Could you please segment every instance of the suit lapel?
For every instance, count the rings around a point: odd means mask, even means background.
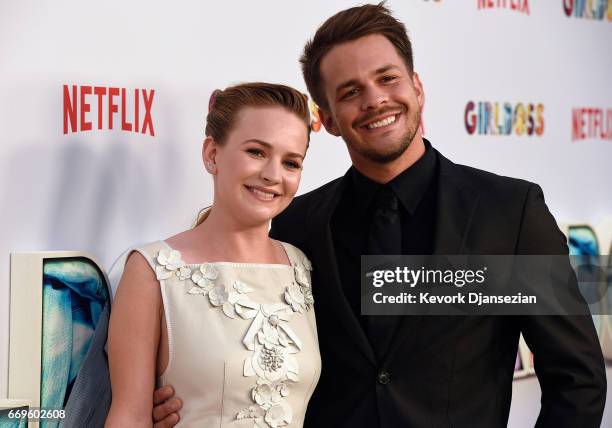
[[[348,172],[344,177],[332,184],[328,190],[322,194],[321,198],[311,205],[307,218],[307,229],[310,234],[312,259],[314,267],[313,273],[314,285],[313,290],[320,305],[326,305],[326,313],[332,313],[337,319],[338,324],[358,347],[366,358],[375,364],[375,357],[371,346],[361,326],[345,296],[342,288],[330,226],[331,218],[336,207],[346,187],[349,177]],[[324,327],[331,330],[331,326]]]
[[[434,254],[442,254],[446,255],[463,254],[466,250],[465,245],[472,219],[478,205],[479,195],[478,191],[471,186],[465,178],[463,172],[453,163],[437,152],[439,161],[439,171],[438,194],[434,249]]]
[[[436,222],[433,253],[448,255],[462,254],[466,251],[465,244],[474,213],[478,204],[479,196],[478,192],[469,185],[462,172],[457,166],[436,151],[438,159],[438,176],[436,214]],[[396,333],[385,357],[385,364],[399,356],[399,349],[410,349],[416,337],[416,332],[423,321],[427,322],[426,316],[400,316]]]

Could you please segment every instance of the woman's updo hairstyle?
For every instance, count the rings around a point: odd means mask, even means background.
[[[215,90],[211,96],[209,103],[209,110],[206,120],[205,136],[214,138],[215,142],[222,145],[235,124],[238,114],[243,107],[281,107],[293,113],[304,122],[310,138],[310,113],[307,96],[297,90],[285,85],[257,82],[240,84],[228,87],[224,90]]]
[[[218,145],[223,145],[229,133],[235,124],[239,113],[244,107],[281,107],[294,114],[303,121],[307,130],[308,142],[310,138],[311,122],[307,96],[295,89],[285,85],[259,82],[237,84],[229,87],[224,90],[214,90],[209,101],[209,110],[206,119],[205,133],[207,137],[212,137]],[[200,225],[208,216],[211,209],[205,208],[199,213],[194,227]]]

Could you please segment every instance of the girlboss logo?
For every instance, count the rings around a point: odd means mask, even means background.
[[[63,133],[67,134],[70,127],[70,132],[88,131],[92,130],[95,124],[97,130],[108,129],[120,129],[124,131],[155,135],[151,113],[155,90],[137,89],[129,91],[125,88],[97,86],[89,86],[63,85]],[[92,107],[97,110],[97,115],[92,111]]]
[[[582,18],[586,19],[601,20],[607,19],[608,21],[612,21],[612,0],[563,0],[563,6],[565,13],[568,17]]]
[[[530,136],[534,135],[539,136],[543,135],[544,131],[544,105],[540,103],[536,104],[530,103],[519,103],[515,105],[507,102],[502,103],[481,101],[477,102],[469,101],[466,105],[464,113],[464,122],[467,133],[471,135],[476,133],[482,135],[510,135],[514,133],[519,136],[524,135]]]

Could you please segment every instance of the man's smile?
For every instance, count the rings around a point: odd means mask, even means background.
[[[382,118],[366,124],[364,127],[369,130],[372,130],[388,126],[394,123],[395,123],[399,116],[399,114],[391,114],[393,115],[388,115]]]

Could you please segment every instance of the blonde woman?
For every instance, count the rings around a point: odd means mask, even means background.
[[[109,360],[113,398],[106,427],[152,427],[152,403],[150,399],[156,386],[171,384],[182,403],[179,426],[218,427],[251,427],[302,426],[306,408],[320,375],[320,359],[310,283],[311,264],[302,252],[289,244],[268,237],[269,221],[286,208],[296,193],[308,144],[310,116],[306,96],[291,88],[275,84],[253,83],[233,86],[214,94],[210,102],[203,153],[204,166],[214,180],[213,206],[203,214],[194,228],[135,250],[129,256],[115,297],[109,330]]]

